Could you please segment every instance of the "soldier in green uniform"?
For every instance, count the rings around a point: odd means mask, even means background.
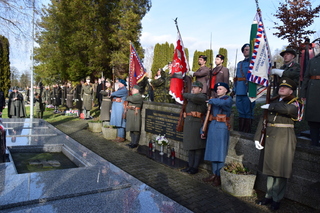
[[[126,100],[128,103],[125,110],[126,110],[126,131],[130,131],[131,143],[127,144],[130,148],[135,148],[138,146],[140,137],[141,121],[141,108],[143,103],[143,99],[141,94],[139,92],[140,88],[138,85],[134,85],[132,89],[132,95],[128,97],[127,98]]]
[[[207,106],[206,101],[207,97],[206,94],[202,93],[203,83],[197,81],[192,84],[192,93],[184,93],[183,95],[184,99],[188,101],[185,112],[184,117],[183,140],[183,149],[188,151],[188,166],[180,171],[185,172],[192,174],[196,174],[198,171],[198,167],[203,156],[204,150],[206,143],[204,139],[201,139],[200,132],[201,127],[207,110]]]
[[[40,81],[36,88],[34,96],[34,100],[36,113],[36,117],[39,118],[43,118],[43,114],[45,107],[43,104],[43,89],[42,84]]]
[[[90,84],[90,79],[89,75],[86,79],[86,84],[85,82],[82,86],[81,95],[81,99],[83,102],[83,106],[82,106],[85,119],[91,119],[90,114],[90,110],[92,109],[93,97],[93,87],[91,83]]]
[[[278,96],[274,97],[270,104],[266,104],[261,106],[262,109],[267,109],[268,111],[266,133],[264,150],[261,156],[262,164],[263,165],[262,172],[263,174],[267,175],[267,191],[264,199],[257,204],[261,205],[267,205],[271,203],[271,210],[277,210],[280,206],[280,202],[284,195],[286,190],[287,180],[292,175],[292,167],[297,139],[294,130],[294,123],[297,119],[300,105],[296,98],[293,94],[297,87],[295,82],[289,78],[282,78],[280,81]],[[258,125],[254,138],[257,149],[263,149],[260,143],[261,133],[263,123],[261,119]]]
[[[154,93],[154,101],[157,102],[165,103],[169,101],[167,100],[168,90],[166,86],[166,73],[160,67],[158,71],[157,70],[157,75],[155,76],[153,80],[150,81],[151,86],[152,85]]]
[[[295,50],[291,48],[287,48],[286,50],[281,52],[280,55],[283,57],[284,61],[284,65],[279,68],[281,69],[272,69],[272,72],[270,73],[278,75],[280,77],[284,77],[289,78],[295,82],[297,86],[298,84],[299,86],[300,68],[300,64],[299,64],[294,61],[296,57],[296,52]],[[279,91],[278,87],[273,93],[273,96],[276,96],[278,93],[278,89]]]

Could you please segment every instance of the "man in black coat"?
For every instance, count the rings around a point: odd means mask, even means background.
[[[5,107],[5,96],[3,91],[0,91],[0,119],[2,116],[2,112]]]

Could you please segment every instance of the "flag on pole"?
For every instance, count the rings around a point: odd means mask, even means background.
[[[174,98],[177,103],[183,104],[183,95],[182,97],[184,86],[183,77],[184,77],[186,73],[189,69],[189,65],[188,65],[186,56],[182,39],[179,30],[178,32],[177,39],[177,43],[175,49],[173,59],[171,70],[169,71],[171,76],[181,76],[181,78],[174,78],[176,77],[171,78],[169,94]]]
[[[132,43],[130,43],[130,53],[129,72],[129,88],[132,89],[134,85],[135,85],[138,83],[145,77],[146,73],[145,69]]]
[[[254,23],[257,23],[257,29],[255,37],[251,43],[252,47],[252,54],[250,62],[247,77],[247,81],[257,84],[256,91],[256,96],[254,97],[250,96],[251,103],[257,99],[267,92],[267,88],[269,84],[269,80],[268,78],[272,66],[271,59],[271,55],[269,46],[264,26],[260,12],[258,11],[254,19]]]

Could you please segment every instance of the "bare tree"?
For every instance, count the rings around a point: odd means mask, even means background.
[[[278,10],[274,16],[278,18],[281,22],[274,22],[275,28],[279,30],[279,32],[273,34],[282,39],[287,39],[292,47],[298,50],[299,44],[303,42],[306,36],[310,35],[315,33],[317,31],[310,30],[306,30],[306,28],[312,25],[315,18],[319,17],[320,5],[318,5],[313,9],[311,8],[312,6],[309,0],[285,0],[285,3],[280,3]]]

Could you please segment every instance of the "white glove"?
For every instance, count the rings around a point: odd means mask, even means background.
[[[271,74],[275,74],[279,76],[280,77],[282,77],[282,75],[284,71],[285,70],[279,69],[272,69],[271,72]]]
[[[193,77],[194,72],[193,71],[189,71],[188,74]]]
[[[153,79],[148,79],[149,84],[152,80]]]
[[[83,101],[83,98],[81,98],[81,101]]]
[[[260,107],[263,109],[268,109],[270,104],[265,104]]]
[[[259,150],[261,150],[265,148],[261,145],[259,141],[255,141],[255,147]]]

